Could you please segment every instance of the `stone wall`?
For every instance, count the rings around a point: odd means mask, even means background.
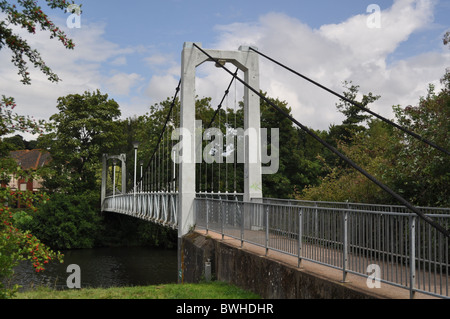
[[[184,282],[195,283],[204,279],[205,262],[210,260],[212,264],[213,279],[230,283],[258,294],[265,299],[351,299],[372,298],[372,296],[350,288],[338,282],[333,282],[315,275],[300,271],[295,267],[259,255],[243,249],[238,248],[216,239],[196,233],[190,233],[183,238]]]

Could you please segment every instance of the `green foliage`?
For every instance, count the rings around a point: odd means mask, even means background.
[[[144,221],[144,222],[138,224],[138,228],[137,233],[139,237],[139,241],[140,245],[168,249],[172,249],[176,248],[177,244],[177,231],[170,228],[165,227]]]
[[[44,271],[47,264],[52,261],[62,261],[63,256],[59,252],[55,252],[50,249],[28,231],[24,231],[18,226],[26,221],[32,220],[32,215],[46,198],[44,194],[34,194],[30,192],[14,192],[6,188],[0,189],[0,299],[12,297],[17,292],[18,286],[10,287],[4,287],[4,281],[13,274],[13,268],[21,261],[28,260],[32,261],[33,266],[37,272]],[[28,208],[28,213],[19,209],[14,212],[6,203],[10,204],[17,200],[19,195]]]
[[[15,224],[30,222],[29,212],[37,211],[36,203],[39,199],[27,193],[13,192],[3,187],[0,191],[0,298],[10,297],[18,287],[11,289],[3,287],[3,280],[12,274],[12,269],[19,261],[28,259],[32,260],[36,271],[42,271],[49,261],[61,259],[60,255],[53,252],[47,248],[35,237],[28,232],[20,231]],[[32,49],[27,40],[13,30],[18,27],[24,29],[33,35],[38,25],[42,31],[50,31],[50,38],[57,37],[66,48],[72,49],[74,45],[72,41],[66,37],[65,33],[57,27],[41,9],[36,1],[18,0],[12,5],[12,1],[0,0],[0,10],[2,17],[0,21],[0,50],[7,47],[12,53],[12,62],[17,68],[22,84],[30,84],[31,80],[28,70],[28,62],[38,69],[53,82],[59,82],[59,78],[46,64],[37,50]],[[0,95],[0,137],[17,132],[25,132],[33,134],[43,134],[44,120],[37,121],[32,117],[19,115],[13,111],[16,106],[14,98]],[[11,143],[1,141],[0,146],[0,182],[8,183],[11,175],[29,178],[35,173],[22,171],[14,161],[5,156],[11,148]],[[27,213],[20,210],[13,213],[7,203],[12,204],[18,194],[28,207]],[[63,10],[68,7],[69,2],[64,0],[46,0],[48,6],[52,9],[58,8]],[[28,195],[28,200],[22,197]]]
[[[4,0],[0,2],[0,10],[5,16],[4,20],[0,21],[0,49],[6,46],[13,52],[13,56],[12,61],[17,68],[24,84],[30,84],[31,80],[29,74],[27,64],[25,57],[37,68],[48,77],[49,81],[56,82],[60,80],[58,76],[52,72],[50,68],[45,63],[37,50],[33,50],[25,39],[13,31],[13,25],[26,30],[31,34],[35,34],[37,25],[41,30],[50,32],[50,38],[57,38],[67,49],[74,49],[74,43],[69,39],[63,31],[56,26],[42,10],[35,1],[17,0],[15,5]],[[52,9],[58,8],[64,10],[70,5],[69,1],[61,0],[46,0],[48,6]]]
[[[345,100],[341,99],[339,103],[336,104],[337,109],[346,117],[340,125],[331,125],[328,134],[327,140],[331,145],[336,146],[338,141],[341,142],[350,143],[356,134],[365,131],[366,125],[371,118],[371,114],[367,114],[362,109]],[[343,93],[344,98],[357,103],[361,106],[368,109],[369,108],[369,104],[374,102],[380,98],[380,96],[375,96],[370,92],[366,95],[362,95],[361,101],[357,101],[359,86],[351,84],[353,82],[344,81],[343,86],[347,89]]]
[[[327,201],[377,203],[382,203],[386,204],[393,201],[387,194],[361,174],[354,169],[346,165],[334,166],[330,166],[327,162],[323,161],[323,167],[327,174],[321,178],[320,185],[307,187],[299,197],[303,199],[318,201]],[[352,138],[350,146],[347,142],[338,141],[338,146],[339,150],[376,178],[388,184],[391,182],[386,179],[388,170],[392,167],[392,163],[386,155],[393,143],[392,130],[379,120],[374,120],[369,123],[369,127],[364,131],[358,133]]]
[[[2,140],[2,144],[5,144],[5,150],[12,150],[10,151],[19,150],[30,150],[35,149],[36,145],[37,145],[37,141],[35,140],[28,141],[24,139],[21,135],[17,134],[14,136],[5,138]]]
[[[450,206],[450,201],[448,192],[450,183],[450,163],[448,156],[405,133],[393,128],[378,120],[370,120],[367,127],[361,127],[357,130],[352,130],[350,135],[336,135],[334,131],[330,130],[330,135],[334,135],[334,139],[338,149],[377,179],[415,205],[422,206]],[[322,157],[325,174],[318,186],[309,186],[296,196],[300,199],[338,201],[347,201],[377,203],[394,203],[393,198],[358,172],[339,161],[331,161]],[[450,116],[450,75],[448,71],[442,79],[444,86],[441,92],[435,93],[434,87],[430,85],[427,96],[420,99],[418,106],[408,106],[404,108],[397,106],[392,107],[398,124],[446,149],[450,149],[450,124],[448,120]]]
[[[261,100],[261,127],[268,128],[268,141],[271,141],[270,128],[279,128],[280,138],[280,148],[279,152],[280,166],[277,174],[263,176],[263,183],[262,188],[266,197],[284,197],[307,185],[317,184],[320,171],[319,163],[316,156],[322,149],[314,145],[308,136],[303,135],[301,131],[294,127],[292,123],[263,100]],[[130,146],[132,141],[137,140],[141,142],[138,151],[138,158],[149,159],[158,141],[173,99],[169,98],[151,107],[149,113],[144,116],[126,120],[124,130],[127,135],[127,147],[121,152],[126,152],[129,158],[134,158],[134,151]],[[220,187],[221,192],[230,191],[243,192],[244,168],[244,163],[227,164],[225,157],[219,169],[217,162],[213,165],[197,165],[197,189],[201,191],[211,191],[211,187],[217,192]],[[239,102],[236,108],[225,105],[219,110],[211,105],[211,98],[196,98],[196,119],[202,121],[203,127],[203,134],[207,128],[220,128],[224,135],[224,144],[227,127],[236,128],[244,128],[244,122],[243,101]],[[165,147],[164,152],[170,152],[172,146],[169,133],[163,137],[162,143]],[[170,117],[168,125],[169,132],[180,126],[178,117]],[[286,102],[271,98],[272,101],[290,115],[291,111]],[[180,103],[176,98],[173,113],[179,115]],[[213,141],[204,140],[202,150]],[[127,170],[133,172],[133,160]],[[167,176],[163,175],[161,180],[166,180]],[[272,151],[269,145],[268,155]],[[236,175],[233,174],[236,167]]]
[[[100,223],[101,219],[94,208],[99,201],[97,194],[87,193],[80,195],[71,195],[54,193],[51,197],[47,204],[40,209],[38,214],[36,214],[31,222],[26,227],[44,242],[48,245],[56,249],[71,249],[90,248],[94,247],[97,236],[101,229]]]
[[[345,100],[341,100],[336,106],[339,111],[347,117],[343,122],[343,125],[347,125],[360,128],[360,125],[364,124],[364,122],[370,119],[370,114],[365,114],[362,109],[349,102]],[[353,82],[344,81],[344,87],[348,90],[343,93],[343,96],[350,101],[356,102],[363,107],[367,108],[368,104],[372,103],[380,98],[380,96],[375,96],[371,93],[366,94],[368,95],[363,95],[362,99],[359,103],[356,99],[359,91],[359,86],[351,84]]]
[[[177,231],[175,230],[133,217],[119,214],[108,213],[103,215],[103,229],[98,239],[100,244],[100,245],[109,246],[121,245],[126,246],[145,246],[164,249],[171,249],[176,248],[177,242]]]
[[[60,28],[56,26],[45,12],[38,6],[36,1],[22,0],[13,1],[17,4],[11,4],[12,1],[0,0],[0,11],[3,16],[3,20],[0,20],[0,50],[7,47],[12,53],[12,62],[17,68],[22,83],[27,85],[32,84],[28,67],[28,62],[38,69],[52,82],[59,82],[61,79],[50,68],[42,58],[39,52],[31,47],[26,39],[13,30],[19,27],[31,34],[35,34],[38,25],[42,31],[48,31],[50,34],[50,38],[56,38],[68,49],[73,49],[75,45]],[[11,112],[15,105],[14,98],[1,95],[0,102],[0,136],[14,131],[16,127],[21,127],[28,126],[32,128],[32,133],[40,133],[39,124],[43,124],[42,121],[37,122],[33,119],[27,116],[22,116]],[[57,9],[65,10],[70,5],[69,1],[63,0],[46,0],[48,6],[52,9]]]
[[[50,117],[52,132],[42,137],[39,146],[46,149],[51,153],[52,161],[44,173],[44,186],[50,190],[74,194],[82,193],[87,190],[98,190],[99,184],[97,173],[101,168],[101,158],[104,153],[108,153],[122,138],[119,125],[116,121],[120,115],[119,105],[113,100],[109,99],[107,94],[101,94],[97,89],[96,93],[86,92],[82,95],[74,94],[59,98],[57,107],[60,112]]]
[[[300,130],[295,128],[292,122],[281,114],[265,101],[261,101],[261,127],[268,128],[279,128],[279,156],[280,164],[278,172],[275,174],[263,175],[263,189],[265,197],[280,198],[284,198],[291,195],[298,189],[302,189],[307,185],[316,184],[320,171],[320,167],[315,155],[309,156],[304,152],[308,152],[305,144],[311,142]],[[290,115],[291,110],[285,101],[269,98],[269,100]]]
[[[17,131],[25,132],[33,134],[41,134],[43,131],[43,126],[45,121],[41,120],[37,121],[32,117],[27,116],[19,115],[13,111],[16,106],[13,98],[9,98],[3,95],[2,95],[0,99],[0,136],[13,133]]]
[[[450,180],[450,162],[447,155],[409,136],[396,131],[396,136],[399,141],[397,147],[393,148],[392,152],[398,165],[395,166],[395,170],[391,171],[391,177],[394,181],[395,186],[400,193],[418,205],[427,206],[450,206],[449,190]],[[448,150],[450,149],[450,97],[450,74],[448,71],[442,80],[444,87],[441,92],[435,93],[434,86],[430,85],[427,96],[420,99],[418,106],[409,106],[403,109],[399,107],[394,107],[394,111],[398,120],[399,124]]]

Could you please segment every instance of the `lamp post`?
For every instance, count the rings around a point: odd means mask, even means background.
[[[133,204],[135,210],[136,208],[136,180],[137,162],[137,150],[139,146],[140,143],[138,141],[134,141],[133,144],[133,145],[135,152],[134,172],[134,190],[133,195],[134,193],[134,199]]]

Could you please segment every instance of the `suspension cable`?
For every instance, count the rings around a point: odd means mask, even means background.
[[[180,90],[181,84],[181,79],[180,79],[174,96],[168,113],[162,130],[159,136],[159,138],[157,144],[154,149],[153,153],[147,165],[146,166],[146,170],[149,168],[150,164],[156,155],[159,149],[159,147],[161,143],[170,118],[172,112],[174,108],[177,96]]]
[[[233,148],[234,146],[233,152],[234,172],[234,192],[236,195],[237,191],[237,173],[236,175],[237,169],[237,162],[238,158],[237,157],[237,153],[236,148],[237,150],[238,137],[236,133],[236,141],[233,136],[233,142],[236,142],[236,144],[233,143]],[[235,81],[234,88],[234,129],[237,130],[237,81]]]
[[[378,186],[383,190],[388,193],[433,227],[450,239],[450,232],[432,219],[424,214],[405,199],[396,193],[387,186],[382,183],[354,162],[325,141],[309,129],[283,110],[260,92],[259,92],[243,80],[236,76],[236,79],[270,105],[280,113],[294,123],[309,135],[331,151]],[[232,75],[232,72],[218,62],[218,60],[214,58],[204,50],[194,43],[193,45],[210,59],[215,62],[228,73]]]
[[[232,73],[232,79],[229,84],[225,92],[223,97],[216,110],[207,128],[206,129],[210,128],[215,119],[215,118],[221,109],[226,97],[228,96],[229,92],[230,89],[237,76],[237,74],[239,70],[239,68],[238,67],[233,75]]]
[[[239,69],[238,67],[233,75],[232,73],[233,76],[227,88],[224,93],[224,94],[209,123],[205,129],[206,130],[210,128],[214,122],[218,114],[219,114],[219,120],[220,118],[220,113],[219,113],[223,106],[223,104],[229,94],[230,90],[231,87],[236,78]],[[205,194],[207,191],[207,164],[205,164]],[[214,192],[213,187],[213,169],[211,173],[212,174],[211,179],[212,179],[211,186],[211,192]],[[219,176],[219,193],[220,191],[220,174]],[[200,163],[200,171],[202,170],[201,165],[202,167],[202,163]],[[222,148],[221,153],[223,153],[223,149]],[[197,145],[197,148],[201,146]],[[219,128],[220,130],[220,126],[219,124]],[[213,162],[212,165],[213,167]],[[220,170],[220,165],[219,168]]]
[[[436,149],[450,156],[450,151],[449,151],[438,145],[428,140],[416,133],[409,130],[374,112],[357,102],[353,101],[334,91],[311,79],[305,76],[283,64],[254,49],[250,46],[250,50],[251,50],[282,67],[321,88],[345,101],[374,116],[388,124],[393,126],[409,135],[410,135],[422,142],[423,142]]]

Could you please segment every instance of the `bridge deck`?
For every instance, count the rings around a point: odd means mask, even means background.
[[[299,271],[308,273],[321,278],[344,285],[347,285],[353,289],[364,292],[376,298],[385,299],[410,299],[410,290],[385,283],[381,283],[381,288],[368,288],[366,283],[367,279],[363,277],[349,273],[345,283],[342,282],[342,270],[332,268],[305,260],[303,260],[300,268],[297,267],[298,263],[297,257],[292,256],[272,250],[268,251],[267,255],[264,247],[250,243],[244,242],[241,249],[251,252],[255,254],[281,262]],[[207,232],[204,230],[196,230],[196,232],[202,235],[207,235],[218,241],[222,241],[229,245],[239,248],[241,247],[241,241],[232,237],[224,236],[223,241],[221,234],[210,230]],[[441,299],[420,292],[416,292],[414,298],[417,299]]]

